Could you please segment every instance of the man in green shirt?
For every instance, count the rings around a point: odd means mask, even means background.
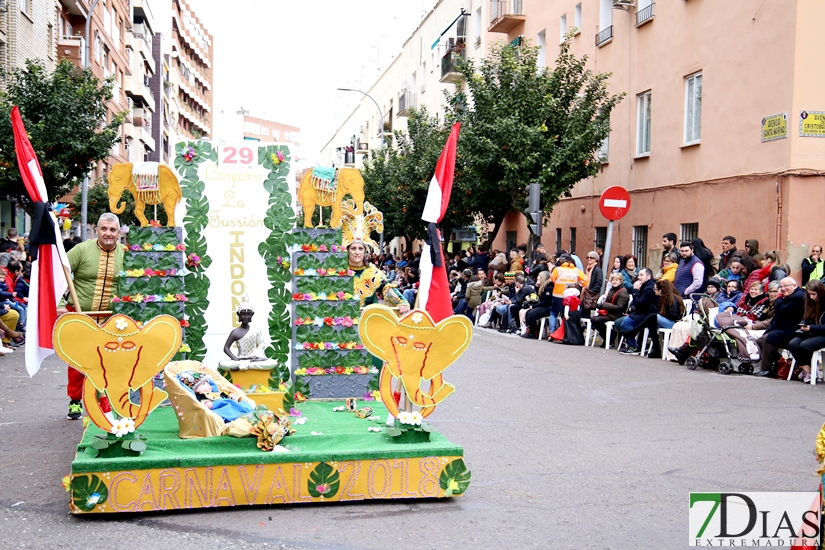
[[[119,272],[123,270],[124,247],[119,245],[120,228],[117,216],[111,213],[104,213],[100,218],[97,225],[98,239],[85,241],[72,248],[67,254],[73,276],[73,281],[79,304],[70,303],[69,310],[85,312],[109,310],[112,297],[117,294]],[[70,366],[68,370],[68,381],[67,392],[70,399],[68,419],[77,420],[83,415],[81,401],[85,376]],[[101,406],[105,413],[110,411],[108,401],[104,396],[101,400]]]

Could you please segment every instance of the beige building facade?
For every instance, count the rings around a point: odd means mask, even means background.
[[[628,95],[611,114],[611,134],[602,149],[603,165],[600,176],[577,183],[570,198],[562,198],[545,221],[543,241],[547,247],[571,249],[581,256],[604,242],[607,221],[598,210],[599,195],[615,184],[630,190],[631,211],[615,225],[611,255],[634,253],[642,265],[659,266],[662,234],[673,231],[681,240],[698,236],[718,255],[723,236],[734,235],[741,250],[746,239],[758,239],[761,251],[778,249],[795,271],[814,244],[825,242],[825,221],[819,213],[825,187],[825,138],[800,134],[824,135],[825,87],[818,22],[825,20],[825,3],[815,0],[758,3],[709,1],[523,0],[518,22],[507,33],[508,40],[519,36],[536,41],[545,37],[545,64],[552,66],[564,32],[576,27],[580,30],[571,40],[575,55],[587,55],[590,70],[611,73],[609,91]],[[494,241],[494,248],[504,249],[529,240],[525,216],[511,212]]]
[[[213,38],[190,5],[185,0],[172,0],[172,42],[171,51],[172,91],[175,98],[170,116],[177,121],[176,131],[180,137],[187,139],[213,138],[213,51],[214,43]]]

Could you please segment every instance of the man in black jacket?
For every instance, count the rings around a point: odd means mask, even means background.
[[[535,287],[526,283],[525,275],[522,273],[517,273],[514,280],[514,285],[515,293],[511,300],[508,317],[509,321],[506,332],[510,333],[517,333],[519,328],[518,323],[518,314],[524,305],[528,296],[535,293]],[[503,328],[499,332],[505,332]]]
[[[796,281],[791,277],[785,277],[780,282],[780,291],[781,295],[774,304],[774,313],[769,326],[757,342],[761,350],[760,370],[753,372],[757,376],[768,376],[775,372],[774,366],[780,355],[779,348],[787,349],[790,342],[795,336],[795,332],[803,318],[806,292],[797,286]]]
[[[659,307],[659,301],[654,290],[653,272],[648,268],[641,268],[637,280],[633,286],[631,312],[622,323],[620,332],[625,338],[625,346],[619,352],[630,355],[639,355],[639,349],[635,338],[638,334],[640,325],[646,320],[649,315],[658,313]]]

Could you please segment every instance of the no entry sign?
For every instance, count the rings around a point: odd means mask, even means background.
[[[628,191],[622,187],[618,186],[613,186],[606,189],[600,197],[599,206],[600,211],[605,218],[611,221],[619,220],[627,214],[630,206],[630,197]]]

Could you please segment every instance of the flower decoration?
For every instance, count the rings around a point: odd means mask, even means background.
[[[141,249],[140,245],[134,244],[129,247],[129,249],[130,251],[137,252],[141,250]]]
[[[161,226],[160,222],[157,220],[150,220],[149,223],[151,227],[160,228]]]
[[[289,416],[294,417],[301,417],[303,413],[299,410],[298,410],[293,407],[294,408],[290,408],[289,412]]]
[[[379,427],[368,427],[368,431],[373,432],[380,432],[383,430]]]
[[[369,374],[378,374],[378,369],[374,367],[362,365],[356,366],[339,366],[341,365],[327,368],[319,367],[304,367],[295,370],[294,374],[297,376],[311,376],[334,375]]]
[[[284,162],[285,158],[283,153],[280,149],[277,152],[270,155],[273,165],[278,165]]]
[[[61,481],[61,483],[64,488],[67,492],[70,490],[71,481],[70,476],[64,476]]]
[[[294,395],[294,401],[297,402],[305,402],[307,399],[306,395],[305,397],[301,392],[296,391]]]
[[[191,352],[191,349],[189,345],[185,343],[183,343],[180,347],[178,351],[181,353],[187,353]]]
[[[372,397],[377,400],[380,399],[380,391],[378,390],[373,390],[375,391],[371,392]]]
[[[329,350],[360,350],[364,349],[362,344],[353,341],[345,342],[326,342],[322,341],[316,342],[299,342],[295,347],[296,350],[310,350],[314,351]]]
[[[190,326],[190,323],[185,319],[181,319],[180,321],[180,325],[182,328],[186,328]]]
[[[411,320],[416,324],[420,324],[423,319],[423,314],[419,312],[415,312],[411,317]]]
[[[401,411],[397,417],[398,422],[402,424],[413,426],[419,426],[422,424],[423,418],[421,414],[417,411],[411,412]]]
[[[290,258],[286,258],[279,256],[277,258],[277,263],[281,268],[285,269],[289,269],[290,265],[291,265],[289,259]]]
[[[148,243],[144,243],[141,248],[142,248],[143,251],[151,251],[152,249],[152,244]]]
[[[115,323],[117,330],[121,331],[125,330],[128,326],[128,322],[124,319],[123,318],[119,318]]]
[[[363,399],[366,401],[374,401],[375,399],[370,392],[363,394]]]
[[[186,163],[190,163],[195,159],[196,155],[195,149],[191,145],[182,149],[181,155]]]
[[[133,419],[129,418],[119,418],[112,423],[111,433],[120,438],[127,434],[135,431],[135,424]]]
[[[200,266],[201,258],[197,255],[192,253],[187,256],[187,260],[186,265],[191,268],[196,268]]]
[[[101,497],[102,496],[98,493],[96,492],[91,494],[87,500],[86,504],[88,508],[92,508],[93,507],[97,504]]]

